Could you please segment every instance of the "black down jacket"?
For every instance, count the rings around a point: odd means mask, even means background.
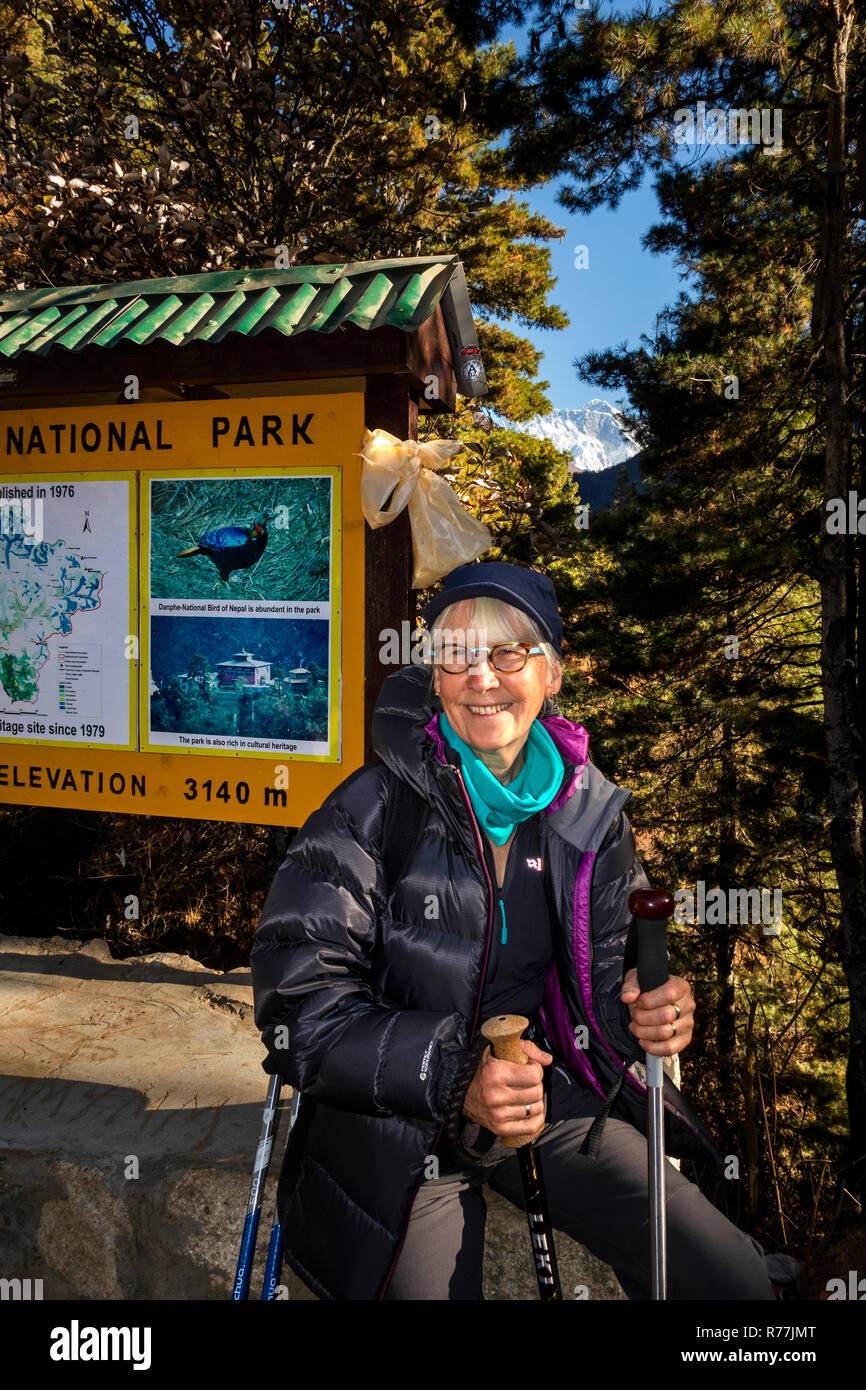
[[[407,667],[386,678],[373,721],[373,746],[379,758],[346,779],[299,830],[273,883],[257,931],[251,957],[256,1021],[268,1051],[265,1070],[279,1071],[303,1096],[280,1179],[278,1203],[288,1264],[321,1299],[360,1300],[382,1298],[400,1250],[413,1199],[443,1132],[449,1100],[480,1023],[478,1016],[493,930],[494,898],[475,820],[456,759],[440,737],[430,668]],[[628,1066],[616,1113],[643,1127],[645,1093],[627,1008],[619,1000],[631,919],[626,902],[632,888],[647,885],[623,807],[632,794],[609,783],[588,758],[588,735],[582,727],[559,717],[544,720],[567,768],[562,788],[542,818],[548,893],[556,907],[555,958],[547,978],[542,1023],[559,1061],[602,1096]],[[391,774],[404,779],[422,795],[430,810],[414,852],[390,894],[383,869],[381,838]],[[677,1090],[665,1083],[669,1154],[720,1157],[711,1139]],[[430,894],[438,899],[438,919],[424,915]]]

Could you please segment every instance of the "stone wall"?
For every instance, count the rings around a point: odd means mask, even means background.
[[[0,936],[0,1048],[4,1072],[0,1085],[0,1278],[41,1279],[44,1299],[227,1299],[230,1294],[267,1085],[261,1041],[254,1024],[249,969],[216,974],[186,956],[163,954],[116,962],[104,942]],[[496,1301],[537,1298],[525,1215],[489,1189],[484,1276],[485,1297]],[[581,1286],[595,1299],[624,1298],[611,1270],[561,1234],[556,1241],[565,1297]],[[280,1132],[269,1177],[252,1292],[259,1295],[284,1132]],[[283,1289],[292,1300],[314,1297],[287,1269]]]

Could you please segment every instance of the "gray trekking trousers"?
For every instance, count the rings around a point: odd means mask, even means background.
[[[535,1144],[542,1160],[550,1222],[611,1266],[629,1300],[650,1299],[650,1262],[646,1139],[631,1124],[609,1117],[596,1159],[577,1152],[603,1102],[558,1066],[551,1064],[550,1085],[546,1086],[548,1126]],[[517,1157],[511,1155],[496,1165],[460,1167],[450,1144],[442,1150],[439,1177],[423,1181],[413,1205],[404,1245],[385,1297],[397,1300],[482,1300],[482,1267],[486,1205],[482,1188],[485,1182],[521,1209],[525,1209]],[[774,1293],[764,1266],[762,1246],[731,1223],[672,1164],[666,1164],[668,1299],[673,1300],[774,1300]]]

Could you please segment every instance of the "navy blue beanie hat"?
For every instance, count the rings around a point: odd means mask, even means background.
[[[544,574],[504,562],[489,561],[462,565],[446,576],[441,592],[425,606],[422,614],[429,628],[437,617],[446,607],[464,600],[482,596],[493,597],[520,609],[536,622],[544,635],[561,658],[563,627],[553,582]]]

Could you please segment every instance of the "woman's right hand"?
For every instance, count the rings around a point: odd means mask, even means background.
[[[482,1055],[481,1061],[464,1098],[463,1114],[498,1136],[536,1137],[545,1124],[543,1092],[543,1067],[553,1063],[552,1055],[540,1049],[528,1039],[521,1038],[521,1045],[530,1061],[522,1065],[496,1059],[488,1046]],[[531,1105],[531,1114],[526,1114],[526,1105]]]

